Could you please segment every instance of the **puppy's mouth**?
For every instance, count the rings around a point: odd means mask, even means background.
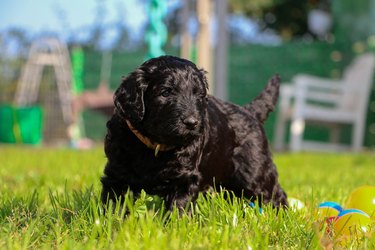
[[[186,146],[188,145],[202,134],[203,129],[202,126],[202,122],[195,116],[185,116],[181,115],[177,116],[170,116],[166,119],[161,118],[161,116],[151,116],[146,115],[143,120],[139,123],[137,127],[138,133],[142,137],[146,138],[146,141],[150,141],[151,144],[159,145],[164,145],[169,148],[173,146],[173,148]],[[117,110],[117,114],[128,123],[128,127],[136,124],[133,124],[133,121],[127,119],[125,115],[125,111],[122,106],[119,102],[115,102],[115,106]],[[183,119],[180,117],[186,117]]]
[[[158,156],[159,151],[169,151],[179,147],[183,147],[184,145],[188,145],[188,143],[196,138],[199,134],[200,133],[192,133],[184,134],[183,136],[179,135],[179,136],[174,135],[172,136],[160,137],[160,139],[158,139],[159,136],[152,137],[156,139],[156,140],[150,138],[145,136],[138,131],[138,130],[134,128],[130,121],[129,121],[125,119],[125,121],[129,128],[139,140],[149,148],[155,151],[154,152],[155,157],[159,157]]]
[[[185,146],[189,144],[194,140],[201,135],[201,126],[197,125],[192,128],[192,127],[186,128],[188,127],[176,125],[174,126],[160,127],[157,131],[153,131],[152,137],[156,140],[164,144],[178,146],[176,147]]]

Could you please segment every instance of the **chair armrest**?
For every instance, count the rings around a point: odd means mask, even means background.
[[[280,91],[280,101],[281,105],[286,106],[291,105],[292,99],[296,98],[298,92],[303,95],[306,101],[312,101],[325,102],[336,103],[340,101],[342,96],[342,89],[341,85],[329,85],[331,86],[322,85],[321,88],[308,88],[312,86],[317,87],[317,85],[311,85],[303,82],[299,84],[290,84],[282,85]],[[318,86],[319,87],[320,82]]]
[[[344,89],[344,82],[340,80],[333,80],[314,76],[299,74],[301,75],[298,75],[293,78],[293,82],[297,85],[298,88],[305,88],[309,90],[310,91],[323,91],[338,92],[342,92]]]
[[[294,79],[294,90],[293,92],[297,105],[300,105],[302,109],[303,106],[328,105],[339,106],[342,100],[345,86],[344,82],[326,79],[313,76],[305,75],[297,75]]]
[[[305,102],[310,101],[315,102],[319,102],[329,104],[338,104],[342,99],[342,95],[339,95],[341,94],[330,92],[332,93],[326,92],[312,92],[308,91],[310,92],[306,92],[305,97]]]

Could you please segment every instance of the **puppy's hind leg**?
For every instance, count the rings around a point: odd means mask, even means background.
[[[243,171],[237,171],[231,178],[229,182],[224,185],[228,189],[233,191],[236,196],[241,197],[247,199],[251,202],[258,202],[260,207],[263,204],[267,204],[271,203],[274,208],[284,207],[288,206],[286,193],[282,189],[277,181],[277,174],[269,172],[257,177],[252,177],[251,173],[243,169]]]
[[[288,206],[287,196],[285,192],[280,186],[278,183],[274,186],[273,192],[272,203],[274,207],[276,207],[287,208]]]

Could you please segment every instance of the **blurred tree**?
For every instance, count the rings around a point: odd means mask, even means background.
[[[309,34],[308,26],[307,22],[308,10],[308,1],[304,0],[286,0],[280,1],[274,5],[265,8],[263,13],[262,18],[264,22],[267,27],[276,30],[281,35],[284,40],[289,40],[295,37],[300,37]]]
[[[8,103],[12,102],[14,90],[15,90],[17,80],[28,53],[28,49],[31,43],[30,36],[27,30],[19,28],[11,28],[7,30],[0,33],[0,104],[6,102]]]
[[[118,33],[117,37],[114,42],[112,46],[112,50],[119,51],[124,51],[128,49],[129,47],[133,47],[129,44],[129,34],[128,30],[126,26],[120,22],[117,22],[115,29],[116,29]]]
[[[130,14],[128,13],[132,11],[131,9],[126,9],[122,2],[116,2],[117,17],[113,27],[117,34],[114,40],[112,45],[112,49],[116,51],[125,51],[131,49],[137,48],[141,47],[139,43],[134,43],[131,39],[130,28],[125,19],[127,19],[123,17]],[[139,0],[138,4],[142,5],[146,5],[147,0]]]
[[[5,31],[0,34],[0,83],[10,83],[16,80],[16,78],[20,71],[21,65],[26,59],[28,54],[28,49],[31,43],[30,36],[26,29],[16,28],[11,28]]]
[[[339,1],[334,1],[332,4],[332,8],[336,11],[334,11],[336,23],[336,36],[342,40],[350,43],[360,41],[364,41],[368,39],[368,37],[375,34],[375,28],[374,24],[375,16],[375,0],[364,0],[356,2],[349,0],[341,0]]]
[[[2,55],[4,55],[7,57],[19,57],[24,58],[27,56],[29,45],[30,47],[31,42],[30,35],[26,29],[15,27],[10,28],[1,34],[0,42],[1,42],[3,47],[4,45],[6,50],[2,51]]]
[[[231,11],[237,13],[241,13],[247,16],[260,16],[262,15],[265,8],[268,8],[276,4],[283,2],[287,0],[250,0],[252,1],[246,0],[229,0],[229,4]]]
[[[100,50],[101,46],[101,42],[105,35],[105,29],[104,20],[107,14],[106,3],[105,1],[97,0],[96,1],[96,12],[93,25],[90,32],[90,36],[87,42],[87,46],[91,48],[96,50]]]
[[[243,0],[230,0],[231,11],[241,13],[247,16],[257,18],[263,21],[264,27],[262,28],[270,28],[277,31],[281,35],[284,40],[290,40],[294,38],[299,38],[304,36],[315,37],[308,28],[308,15],[310,10],[315,9],[320,9],[330,13],[331,0],[257,0],[253,1]]]

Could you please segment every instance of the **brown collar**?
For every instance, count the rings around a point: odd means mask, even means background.
[[[156,158],[158,155],[159,151],[168,151],[174,149],[174,146],[170,146],[153,142],[147,137],[141,134],[138,130],[133,127],[131,123],[127,120],[126,121],[126,122],[129,128],[139,140],[149,148],[153,150],[155,150],[154,154]]]

